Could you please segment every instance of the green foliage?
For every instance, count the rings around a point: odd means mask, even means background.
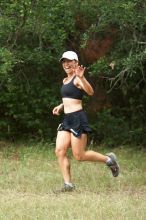
[[[61,101],[60,99],[59,90],[63,77],[58,62],[60,55],[67,49],[71,49],[81,52],[87,45],[89,40],[105,39],[108,35],[112,36],[113,43],[108,53],[88,66],[89,71],[95,78],[104,80],[104,86],[107,90],[111,105],[111,113],[100,112],[98,115],[101,121],[105,122],[104,129],[102,124],[98,124],[98,127],[93,123],[94,132],[95,136],[101,130],[97,135],[102,142],[115,143],[144,142],[145,130],[144,128],[146,111],[145,101],[146,95],[146,80],[145,76],[146,58],[145,40],[146,38],[146,0],[123,0],[119,1],[101,0],[84,0],[80,1],[72,0],[58,0],[54,1],[50,0],[34,0],[14,1],[10,0],[8,1],[1,1],[0,6],[0,91],[0,138],[4,137],[29,136],[44,138],[49,137],[53,138],[56,127],[59,119],[52,116],[52,108]],[[106,132],[109,133],[109,137],[105,136]],[[122,127],[125,132],[120,132]],[[107,130],[104,134],[102,130]],[[105,129],[106,125],[110,126]]]
[[[93,137],[95,142],[96,142],[99,144],[104,144],[108,146],[118,146],[121,144],[125,144],[128,136],[128,130],[127,125],[124,119],[125,118],[117,118],[111,114],[112,113],[108,110],[105,110],[97,114],[96,117],[92,126],[94,136]]]
[[[74,29],[74,23],[72,19],[72,11],[66,9],[70,6],[64,2],[66,1],[60,1],[56,2],[43,0],[44,1],[34,1],[26,0],[22,2],[15,1],[1,2],[1,23],[0,42],[3,46],[0,51],[0,58],[1,62],[0,69],[0,90],[1,94],[0,101],[0,114],[1,120],[0,129],[1,127],[0,137],[12,137],[30,134],[30,136],[43,138],[45,136],[50,138],[52,135],[53,126],[52,125],[52,108],[60,101],[58,85],[60,81],[57,79],[63,78],[57,74],[59,74],[59,68],[55,66],[60,55],[60,51],[64,49],[64,42],[67,38],[70,31],[70,34]]]
[[[94,122],[92,122],[93,135],[92,136],[93,141],[98,144],[103,144],[106,146],[111,147],[115,147],[128,144],[129,145],[133,144],[138,145],[145,145],[146,143],[145,137],[146,133],[146,130],[144,124],[142,128],[142,123],[137,122],[138,118],[137,116],[131,118],[132,123],[129,123],[131,122],[127,120],[127,118],[123,116],[119,117],[115,116],[110,110],[104,110],[101,112],[97,113],[96,117],[94,118]]]
[[[0,64],[1,62],[0,69],[0,79],[4,79],[3,78],[7,77],[8,72],[10,72],[15,64],[16,60],[15,62],[15,58],[13,54],[14,53],[9,52],[11,51],[5,48],[0,48]]]
[[[102,5],[100,9],[102,17],[99,17],[98,24],[96,29],[97,33],[105,32],[107,28],[113,28],[117,33],[117,37],[115,42],[110,52],[106,57],[106,65],[98,65],[97,68],[98,72],[102,71],[102,75],[114,77],[115,83],[118,79],[121,82],[126,80],[127,84],[129,85],[130,78],[134,75],[134,78],[136,78],[135,75],[140,75],[137,80],[145,80],[144,75],[144,66],[146,62],[146,53],[145,44],[146,46],[145,38],[146,10],[145,1],[119,1],[121,2],[115,1],[108,1],[106,5],[102,0]],[[115,64],[114,69],[107,69],[107,68],[112,60]],[[99,62],[101,63],[100,59],[97,63]]]

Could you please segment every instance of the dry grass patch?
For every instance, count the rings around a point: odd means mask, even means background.
[[[76,185],[76,191],[69,193],[53,193],[56,189],[62,186],[62,179],[58,165],[54,153],[54,149],[47,145],[26,146],[24,145],[18,146],[9,144],[10,146],[0,149],[0,220],[63,220],[118,220],[146,220],[146,214],[146,160],[146,151],[139,151],[127,148],[119,148],[114,150],[119,157],[121,168],[121,175],[117,178],[113,178],[107,167],[102,164],[96,163],[80,163],[72,159],[72,167],[73,179]]]

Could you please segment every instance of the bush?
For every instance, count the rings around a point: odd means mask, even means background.
[[[132,144],[141,145],[145,145],[146,143],[146,130],[143,124],[143,127],[137,124],[140,127],[131,127],[131,123],[133,126],[134,122],[128,121],[126,118],[118,116],[119,117],[112,115],[112,114],[111,110],[104,110],[102,111],[97,113],[95,119],[94,117],[94,122],[92,122],[92,126],[91,126],[93,130],[92,137],[94,141],[98,144],[103,144],[110,147],[115,147],[121,145],[127,144],[131,145]]]

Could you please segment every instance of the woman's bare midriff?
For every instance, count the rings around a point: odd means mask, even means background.
[[[75,99],[71,98],[64,98],[62,99],[64,106],[64,113],[67,113],[65,114],[78,111],[82,109],[82,100]]]

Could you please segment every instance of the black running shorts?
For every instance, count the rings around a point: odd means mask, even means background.
[[[60,123],[57,130],[60,131],[67,131],[72,132],[74,136],[79,137],[80,137],[82,133],[86,133],[91,132],[91,129],[88,124],[88,121],[86,113],[84,110],[80,110],[75,112],[65,114],[64,118],[61,124]]]

